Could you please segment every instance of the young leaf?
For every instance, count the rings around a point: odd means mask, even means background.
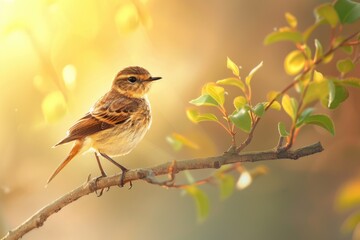
[[[279,97],[279,92],[275,91],[271,91],[267,93],[267,97],[268,103],[267,102],[266,107],[269,105],[272,100]],[[272,109],[274,109],[280,111],[281,109],[281,105],[278,101],[274,101],[270,107]]]
[[[316,47],[315,56],[315,61],[323,57],[323,47],[321,43],[318,39],[315,39],[315,49]]]
[[[295,122],[297,114],[297,110],[298,106],[297,102],[294,98],[290,98],[289,95],[285,94],[282,99],[282,105],[285,112],[289,115],[293,122]]]
[[[196,123],[204,121],[218,121],[217,117],[214,114],[208,113],[201,114],[194,109],[190,109],[186,111],[187,116],[191,122]]]
[[[209,83],[205,85],[204,90],[207,94],[211,96],[218,104],[218,105],[223,106],[223,105],[225,101],[225,91],[223,87],[220,87],[218,86],[214,83]]]
[[[348,58],[346,59],[340,60],[338,61],[336,66],[337,66],[338,71],[344,74],[345,74],[353,70],[355,66],[355,65],[352,61],[352,60]]]
[[[238,96],[234,98],[233,102],[234,106],[236,109],[237,110],[238,110],[244,107],[247,103],[247,101],[245,97],[241,96]]]
[[[300,32],[294,31],[275,31],[277,32],[273,32],[267,35],[264,41],[265,46],[266,45],[269,45],[277,42],[284,41],[290,41],[296,43],[301,43],[303,40],[302,34]]]
[[[210,95],[206,94],[204,95],[202,95],[199,97],[190,101],[189,103],[190,103],[197,106],[219,106],[219,105]]]
[[[317,21],[322,21],[320,20],[325,19],[327,23],[329,23],[332,28],[335,28],[337,25],[339,21],[339,19],[338,15],[333,6],[331,3],[325,3],[315,8],[315,14]]]
[[[187,193],[191,196],[192,196],[195,201],[196,206],[197,210],[197,214],[198,218],[199,221],[203,221],[208,217],[209,213],[209,200],[207,195],[201,190],[195,186],[193,185],[191,185],[185,188],[185,189]]]
[[[285,15],[285,17],[288,23],[291,28],[296,28],[297,26],[297,21],[296,17],[291,14],[292,13],[286,12]]]
[[[239,68],[228,56],[227,58],[227,68],[231,70],[235,76],[239,77],[240,75]]]
[[[216,83],[220,85],[226,85],[235,86],[239,88],[244,92],[245,92],[245,87],[244,83],[238,78],[232,77],[231,78],[221,79],[223,80],[218,80]]]
[[[307,117],[311,115],[314,109],[312,108],[306,108],[300,115],[297,121],[296,126],[297,128],[301,126],[304,122],[304,121]]]
[[[349,77],[351,78],[347,78],[340,81],[337,81],[337,83],[343,85],[353,87],[360,88],[360,78],[359,78]]]
[[[236,111],[231,115],[229,117],[230,119],[235,125],[237,127],[241,130],[247,133],[249,133],[251,129],[251,123],[252,125],[251,118],[249,112],[244,108],[239,109],[241,110]]]
[[[294,50],[287,55],[284,61],[284,68],[287,74],[292,75],[294,75],[298,73],[304,68],[305,64],[305,58],[304,54],[300,51],[298,50]]]
[[[253,112],[259,117],[260,117],[264,114],[265,110],[264,103],[259,103],[253,108]]]
[[[326,79],[321,80],[323,81],[315,81],[310,83],[308,87],[308,89],[304,97],[303,102],[303,103],[305,106],[315,101],[325,99],[327,98],[329,90],[329,86]]]
[[[360,3],[349,0],[339,0],[335,3],[334,7],[338,15],[341,22],[341,23],[345,24],[349,24],[354,22],[358,20],[360,17]]]
[[[285,137],[289,136],[289,133],[286,129],[286,127],[284,123],[283,122],[279,122],[278,125],[278,131],[281,137]]]
[[[327,107],[330,108],[330,107],[333,102],[335,98],[335,86],[334,82],[330,79],[328,81],[329,96],[328,97],[328,103]]]
[[[353,46],[344,46],[340,47],[341,50],[347,54],[350,55],[352,54],[354,49]]]
[[[329,132],[333,135],[335,135],[335,131],[333,122],[329,116],[325,115],[311,115],[304,119],[304,123],[307,124],[311,124],[319,126],[323,128]]]
[[[334,88],[333,98],[331,102],[330,101],[330,96],[329,94],[328,108],[330,109],[334,109],[336,108],[343,102],[348,98],[349,94],[346,88],[340,85],[335,85]]]
[[[255,73],[262,67],[263,63],[264,62],[260,62],[257,66],[252,69],[247,77],[246,76],[245,82],[247,86],[250,86],[250,82]]]
[[[235,186],[235,180],[233,176],[228,174],[221,174],[217,176],[217,177],[219,181],[220,193],[220,197],[223,201],[224,200],[231,196],[233,193]]]

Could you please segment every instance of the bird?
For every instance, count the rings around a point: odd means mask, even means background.
[[[107,176],[101,164],[99,156],[103,157],[121,169],[122,175],[120,182],[121,188],[124,184],[124,177],[128,169],[115,161],[113,157],[125,155],[132,151],[143,138],[150,127],[152,122],[151,109],[147,94],[150,89],[152,82],[161,79],[161,77],[152,77],[146,69],[138,66],[129,66],[118,72],[113,81],[110,90],[97,101],[84,116],[77,121],[69,129],[65,137],[54,146],[55,147],[70,142],[74,143],[68,155],[65,159],[56,169],[47,181],[48,185],[53,179],[76,155],[90,150],[94,151],[97,162],[101,173],[101,177]],[[132,186],[130,181],[130,187]]]

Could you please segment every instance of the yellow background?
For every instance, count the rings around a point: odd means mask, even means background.
[[[291,44],[279,44],[263,47],[263,38],[275,28],[287,25],[283,14],[288,11],[297,16],[300,30],[314,22],[313,9],[323,1],[301,1],[223,1],[109,0],[105,1],[85,0],[0,0],[0,236],[21,223],[43,206],[83,183],[89,174],[100,175],[93,154],[80,155],[64,169],[48,187],[44,188],[47,178],[68,153],[70,145],[50,148],[65,135],[67,129],[91,107],[94,102],[108,90],[116,73],[126,66],[137,65],[144,67],[154,76],[161,76],[163,80],[155,82],[149,94],[153,112],[153,125],[146,137],[132,153],[116,160],[128,168],[146,167],[177,159],[221,154],[232,143],[224,131],[212,123],[193,124],[186,118],[185,111],[189,106],[188,101],[199,96],[201,87],[204,83],[228,77],[232,74],[226,67],[226,56],[242,66],[241,73],[243,77],[262,60],[264,65],[252,80],[255,101],[263,101],[267,91],[280,90],[292,80],[283,71],[283,58],[292,48]],[[318,128],[306,127],[299,135],[296,147],[321,140],[326,150],[322,153],[296,161],[278,161],[261,163],[269,167],[270,173],[257,179],[248,189],[238,191],[228,200],[220,201],[217,187],[210,185],[202,188],[211,196],[211,214],[205,222],[197,223],[194,201],[188,196],[182,196],[180,190],[173,189],[167,190],[139,181],[135,182],[132,190],[112,188],[99,199],[93,194],[77,201],[49,218],[43,227],[29,233],[23,239],[278,239],[347,239],[340,232],[340,225],[348,214],[337,211],[333,205],[340,186],[359,177],[360,132],[358,104],[360,100],[359,93],[352,89],[348,100],[341,108],[330,113],[336,124],[337,135],[333,137]],[[247,150],[262,150],[274,147],[278,141],[277,122],[288,117],[283,113],[273,112],[266,115],[256,131],[253,143]],[[191,139],[202,148],[198,150],[173,151],[164,138],[175,131]],[[321,27],[316,37],[326,40],[330,31],[327,27]],[[107,174],[113,174],[119,171],[110,164],[104,163]],[[336,74],[336,69],[332,64],[321,70]],[[344,31],[350,32],[360,28],[358,24]],[[205,176],[212,171],[201,171],[196,177]],[[179,174],[178,183],[185,182],[185,178]],[[359,67],[352,74],[360,76]],[[248,169],[260,164],[247,164]]]

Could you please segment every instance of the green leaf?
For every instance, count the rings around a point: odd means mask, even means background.
[[[275,31],[277,32],[273,32],[267,35],[264,41],[264,44],[267,45],[282,41],[290,41],[295,43],[299,43],[303,42],[303,38],[301,33],[296,31]]]
[[[281,137],[285,137],[289,136],[289,133],[286,129],[286,127],[284,123],[283,122],[279,122],[278,125],[278,131]]]
[[[340,85],[335,85],[334,87],[334,91],[332,99],[332,101],[330,101],[330,96],[329,94],[328,107],[330,109],[334,109],[336,108],[343,102],[348,98],[349,94],[346,88]]]
[[[219,106],[219,105],[210,95],[206,94],[204,95],[202,95],[199,97],[190,101],[189,103],[190,103],[197,106]]]
[[[301,126],[304,122],[304,121],[307,117],[311,115],[314,109],[312,108],[306,108],[300,115],[297,121],[296,126],[297,128]]]
[[[279,111],[281,110],[281,105],[278,101],[274,101],[270,107],[270,109],[273,109]],[[267,102],[266,106],[266,108],[269,103],[270,105],[270,102]]]
[[[288,23],[291,28],[296,28],[298,23],[296,17],[290,13],[288,12],[286,12],[285,15],[285,19],[286,19]]]
[[[347,86],[353,87],[360,88],[360,78],[359,78],[349,77],[351,78],[347,78],[340,81],[337,81],[336,83]]]
[[[352,61],[352,60],[348,58],[346,59],[340,60],[338,61],[336,66],[337,66],[338,71],[344,74],[345,74],[353,70],[355,66],[355,65]]]
[[[292,75],[294,75],[298,73],[304,68],[305,64],[305,57],[303,53],[299,50],[294,50],[287,55],[284,61],[284,68],[287,74]]]
[[[329,90],[329,86],[327,80],[324,79],[320,81],[315,81],[310,83],[308,87],[307,91],[304,97],[303,102],[304,106],[305,106],[315,101],[327,98]]]
[[[223,105],[225,101],[225,91],[223,87],[218,86],[214,83],[209,83],[205,85],[203,89],[204,92],[212,97],[218,104],[218,105],[223,106]]]
[[[297,114],[297,110],[298,106],[297,102],[294,98],[290,98],[289,95],[285,94],[282,99],[282,105],[285,112],[289,115],[293,122],[295,122]]]
[[[197,110],[193,109],[190,109],[186,111],[188,119],[194,123],[196,123],[204,121],[218,121],[217,117],[213,114],[209,113],[200,114]]]
[[[209,207],[209,201],[208,196],[205,194],[206,193],[195,186],[193,185],[191,185],[185,188],[185,189],[188,194],[193,197],[194,200],[196,205],[197,211],[198,220],[201,221],[203,221],[208,217],[210,208]]]
[[[224,200],[228,198],[233,194],[235,187],[235,180],[233,176],[228,174],[219,174],[217,177],[219,181],[220,193],[220,197],[223,201]]]
[[[268,105],[273,99],[278,98],[280,97],[279,92],[275,91],[271,91],[267,93],[267,96],[268,104],[266,104],[266,108]],[[274,101],[270,107],[272,109],[274,109],[280,111],[281,109],[281,105],[278,101]]]
[[[360,17],[360,3],[349,0],[339,0],[335,3],[334,7],[338,15],[341,22],[341,23],[345,24],[349,24],[354,22],[358,20]]]
[[[252,78],[257,71],[262,67],[263,63],[264,62],[260,62],[257,66],[252,69],[249,74],[246,78],[245,81],[246,85],[250,87],[250,83]]]
[[[249,133],[251,129],[251,123],[252,125],[251,118],[249,112],[249,111],[244,108],[239,109],[241,110],[236,111],[231,115],[229,117],[230,119],[235,125],[237,127],[241,130],[247,133]]]
[[[307,124],[311,124],[319,126],[323,128],[329,132],[333,135],[335,135],[335,131],[333,122],[329,116],[325,115],[311,115],[304,119],[304,123]]]
[[[315,61],[323,57],[323,47],[321,43],[318,39],[315,39],[315,49],[316,47],[315,56]]]
[[[350,55],[352,54],[354,49],[353,46],[344,46],[340,47],[341,50],[347,54]]]
[[[330,79],[328,81],[328,87],[329,91],[328,102],[327,107],[330,108],[331,104],[332,104],[335,98],[335,86],[334,82]]]
[[[238,97],[235,97],[233,101],[234,107],[238,110],[244,107],[247,103],[247,101],[245,97],[241,96],[236,96]]]
[[[322,21],[320,20],[325,19],[327,23],[329,23],[332,28],[335,28],[337,25],[339,21],[339,19],[338,15],[336,11],[331,3],[326,3],[317,7],[314,12],[316,17],[317,21]]]
[[[265,110],[264,103],[259,103],[253,108],[253,112],[259,117],[260,117],[264,114]]]
[[[228,56],[227,58],[227,68],[231,70],[235,76],[239,77],[240,75],[239,68]]]
[[[239,88],[244,92],[245,92],[245,86],[243,82],[238,78],[232,77],[224,79],[221,80],[218,80],[216,83],[220,85],[226,85],[235,86]]]

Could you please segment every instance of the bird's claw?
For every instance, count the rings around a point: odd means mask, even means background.
[[[108,187],[100,189],[99,193],[96,189],[95,192],[95,193],[97,197],[101,197],[103,194],[105,188],[106,192],[108,192],[110,188],[111,187]],[[106,174],[101,176],[100,176],[95,179],[95,183],[97,187],[97,184],[98,180],[102,178],[107,176]]]

